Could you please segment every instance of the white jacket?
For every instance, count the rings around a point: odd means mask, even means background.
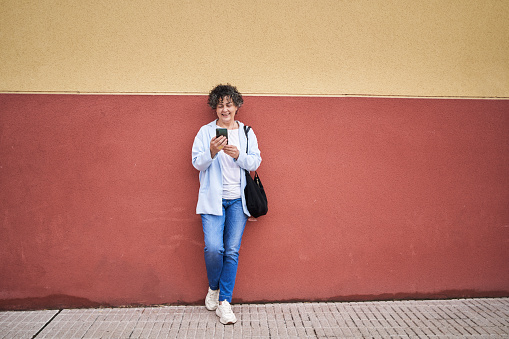
[[[200,171],[199,177],[200,185],[196,214],[203,214],[222,215],[222,197],[223,187],[222,170],[218,155],[212,158],[210,152],[210,144],[211,140],[216,134],[216,120],[210,123],[201,127],[194,140],[192,151],[192,162],[194,167]],[[244,169],[251,171],[256,171],[262,161],[256,136],[252,129],[248,132],[249,140],[249,148],[246,155],[246,136],[244,132],[244,124],[238,121],[239,127],[239,141],[240,143],[239,156],[236,162],[240,168],[241,174],[241,189],[243,210],[246,215],[250,216],[246,206],[244,191],[246,184]]]

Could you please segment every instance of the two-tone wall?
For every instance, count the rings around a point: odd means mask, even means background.
[[[509,295],[509,6],[505,1],[329,1],[173,2],[136,0],[120,4],[108,2],[3,1],[0,17],[0,298],[0,309],[177,303],[201,303],[207,288],[200,217],[195,214],[199,173],[191,166],[191,145],[199,127],[215,118],[206,104],[206,94],[215,84],[230,82],[247,96],[237,118],[253,127],[258,136],[263,160],[259,172],[269,196],[269,215],[248,222],[242,246],[234,302],[308,300],[356,300],[406,298],[435,298]]]

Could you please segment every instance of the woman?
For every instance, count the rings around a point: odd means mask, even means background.
[[[192,164],[199,172],[200,187],[196,212],[201,215],[205,242],[204,252],[209,288],[205,301],[205,305],[208,310],[215,310],[222,324],[234,324],[237,320],[231,308],[231,303],[237,270],[240,245],[247,219],[250,215],[247,209],[244,195],[245,181],[244,169],[251,171],[257,170],[261,162],[261,158],[256,137],[252,129],[248,132],[249,140],[249,148],[246,154],[246,145],[247,141],[244,129],[244,124],[234,119],[244,101],[236,87],[229,85],[217,85],[210,93],[208,99],[208,104],[215,112],[217,119],[206,125],[202,126],[195,138],[192,150]],[[229,131],[227,139],[224,135],[216,137],[216,128],[225,128]]]

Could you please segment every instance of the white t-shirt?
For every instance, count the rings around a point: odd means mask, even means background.
[[[223,188],[222,199],[236,199],[241,198],[241,171],[235,160],[230,156],[226,154],[221,150],[219,153],[219,160],[221,164],[222,169],[223,183]],[[239,134],[239,129],[235,129],[233,130],[228,130],[228,144],[233,145],[240,149]]]

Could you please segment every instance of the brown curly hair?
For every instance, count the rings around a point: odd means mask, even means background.
[[[223,98],[228,97],[232,100],[235,105],[239,108],[243,105],[243,100],[242,96],[235,86],[228,84],[225,85],[221,84],[213,88],[210,92],[208,98],[208,104],[211,108],[215,110],[218,104]]]

